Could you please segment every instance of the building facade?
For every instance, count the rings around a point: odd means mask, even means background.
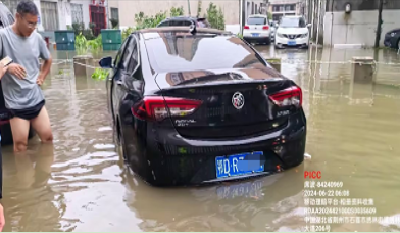
[[[212,1],[208,0],[167,0],[163,1],[153,0],[138,0],[134,1],[130,0],[114,0],[108,2],[110,17],[114,17],[118,19],[120,28],[123,29],[129,27],[136,27],[135,14],[141,12],[149,16],[154,15],[161,11],[166,11],[168,12],[171,7],[183,7],[185,15],[189,15],[194,16],[198,15],[203,16],[207,9],[210,3],[212,3],[222,10],[226,27],[225,29],[234,33],[240,32],[240,23],[241,15],[240,15],[242,0],[216,0]],[[248,15],[262,12],[263,6],[266,2],[263,0],[245,0],[245,19]],[[199,8],[201,12],[197,12]],[[266,8],[264,11],[266,15]]]
[[[268,11],[272,13],[272,19],[278,22],[280,18],[285,15],[295,15],[304,14],[304,5],[302,1],[300,0],[270,0],[269,3]]]

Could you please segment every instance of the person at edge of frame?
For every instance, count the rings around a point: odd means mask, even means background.
[[[53,141],[53,136],[49,116],[45,104],[45,98],[40,86],[42,85],[50,71],[52,60],[51,55],[42,36],[35,31],[38,21],[39,12],[34,2],[29,0],[21,0],[18,3],[15,15],[15,22],[10,26],[0,29],[0,59],[7,57],[11,57],[12,61],[8,66],[7,71],[2,80],[2,87],[4,98],[6,108],[11,112],[12,116],[10,123],[14,146],[14,153],[27,151],[28,141],[30,126],[35,130],[43,143],[49,143]],[[45,60],[41,69],[39,57]]]
[[[2,182],[3,184],[3,177],[2,160],[1,141],[1,133],[0,135],[0,199],[2,199],[3,195]],[[4,211],[2,203],[0,201],[0,232],[2,232],[4,227],[5,223]],[[4,75],[7,71],[8,66],[4,66],[0,61],[0,81]]]

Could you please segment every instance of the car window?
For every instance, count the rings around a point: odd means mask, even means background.
[[[169,20],[169,26],[174,27],[180,27],[191,26],[192,24],[192,22],[188,20]]]
[[[121,61],[121,58],[123,55],[125,51],[126,46],[128,43],[131,37],[128,37],[122,44],[114,60],[114,62],[113,66],[118,68],[119,70],[123,65]]]
[[[133,34],[127,46],[126,51],[123,55],[122,58],[123,64],[121,68],[124,72],[130,75],[133,75],[136,68],[138,64],[138,47],[136,38]]]
[[[158,27],[168,27],[169,25],[169,21],[167,20],[168,21],[164,21],[159,24]]]
[[[266,18],[262,17],[249,17],[247,21],[247,25],[264,25],[268,22],[266,22]]]
[[[265,62],[257,55],[255,51],[239,38],[227,36],[219,36],[200,34],[193,36],[189,35],[185,36],[181,36],[162,34],[160,38],[156,38],[146,41],[146,45],[150,62],[152,67],[155,72],[171,72],[176,73],[185,70],[202,70],[213,69],[236,68],[241,68],[257,66],[261,66],[265,67]]]
[[[305,18],[300,18],[299,25],[299,27],[304,28],[306,27],[306,23],[304,19]]]
[[[293,17],[283,17],[281,18],[280,27],[285,28],[304,28],[306,26],[304,21],[303,19],[303,24],[301,18]]]

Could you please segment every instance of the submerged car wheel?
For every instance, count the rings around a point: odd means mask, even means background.
[[[124,161],[124,162],[128,162],[126,150],[121,128],[118,119],[117,122],[116,126],[117,130],[116,131],[117,135],[117,139],[118,147],[120,154],[121,154]]]

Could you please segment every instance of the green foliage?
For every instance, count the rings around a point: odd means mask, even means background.
[[[271,12],[267,12],[267,18],[270,20],[272,20],[272,13]]]
[[[184,11],[183,6],[182,6],[178,8],[172,7],[170,9],[170,16],[172,17],[176,16],[180,16],[184,15]]]
[[[243,35],[239,32],[237,35],[239,38],[243,39]]]
[[[215,5],[211,2],[209,5],[209,6],[206,11],[208,12],[205,15],[204,13],[204,17],[206,17],[212,28],[220,30],[224,30],[225,28],[225,23],[223,13],[220,7],[219,8],[217,11],[217,6]]]
[[[134,28],[129,27],[128,29],[122,30],[121,37],[122,41],[125,41],[128,36],[129,38],[129,35],[133,33],[135,30]]]
[[[138,13],[140,14],[135,14],[135,20],[137,24],[136,26],[136,30],[139,30],[149,28],[155,28],[160,22],[166,18],[166,12],[164,11],[165,12],[160,11],[160,12],[156,14],[153,16],[147,16],[142,12]]]
[[[85,29],[84,24],[85,23],[74,23],[70,26],[67,26],[67,28],[69,27],[70,29],[68,30],[72,30],[74,32],[75,36],[77,36],[81,34],[87,39],[90,40],[95,39],[95,37],[91,29]]]
[[[93,78],[91,79],[98,80],[105,80],[107,77],[109,73],[109,71],[108,70],[97,67],[94,72],[91,77]]]
[[[80,54],[84,54],[87,50],[88,45],[86,37],[81,33],[80,32],[78,36],[76,36],[75,41],[75,47],[79,55]]]
[[[118,19],[112,18],[109,19],[111,24],[112,29],[116,29],[117,28],[119,23]]]
[[[102,38],[101,33],[97,38],[93,40],[89,40],[87,43],[88,47],[88,50],[89,48],[91,52],[97,54],[102,48]]]

